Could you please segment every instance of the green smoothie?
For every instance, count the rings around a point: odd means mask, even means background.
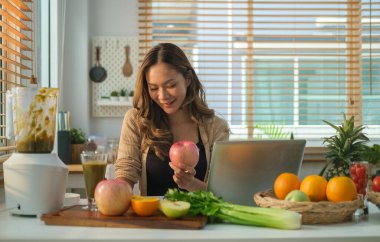
[[[106,168],[107,163],[100,161],[90,161],[83,164],[83,172],[85,181],[87,197],[90,198],[94,198],[94,194],[95,188],[98,183],[103,180],[105,176]]]

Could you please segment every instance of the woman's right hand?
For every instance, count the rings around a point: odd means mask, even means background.
[[[194,168],[183,164],[179,164],[179,166],[174,165],[171,161],[168,165],[173,169],[174,173],[173,178],[174,182],[178,185],[179,188],[189,191],[205,190],[206,186],[206,184],[196,178],[195,177],[196,172]]]

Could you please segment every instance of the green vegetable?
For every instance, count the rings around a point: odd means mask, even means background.
[[[78,129],[72,128],[70,132],[71,140],[71,144],[84,144],[86,140],[85,139],[85,134],[82,130]]]
[[[165,195],[165,199],[176,201],[185,201],[190,203],[191,205],[188,215],[191,216],[201,215],[208,216],[211,221],[221,221],[236,224],[249,225],[278,228],[281,229],[299,229],[301,226],[301,214],[293,211],[274,208],[264,208],[251,206],[239,205],[226,202],[221,198],[216,196],[211,192],[202,191],[192,192],[187,192],[176,189],[168,189]]]
[[[376,144],[375,143],[372,147],[370,146],[365,146],[365,148],[362,155],[362,159],[367,161],[372,164],[376,165],[376,164],[380,165],[380,145]]]

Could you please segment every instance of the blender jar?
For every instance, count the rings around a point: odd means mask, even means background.
[[[40,88],[16,87],[13,92],[13,120],[16,145],[16,150],[21,153],[49,153],[53,150],[55,135],[58,88]]]

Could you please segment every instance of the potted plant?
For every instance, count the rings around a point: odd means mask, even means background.
[[[82,130],[73,128],[70,130],[71,142],[71,163],[74,164],[81,164],[80,155],[86,148],[86,143],[85,145],[86,140],[85,138],[85,134]]]
[[[361,160],[363,153],[365,149],[365,145],[369,140],[367,136],[362,131],[366,128],[362,125],[355,128],[354,121],[354,116],[347,119],[345,114],[343,114],[343,123],[339,126],[333,124],[327,121],[322,120],[327,124],[336,130],[336,134],[330,137],[323,138],[323,143],[326,143],[328,151],[326,153],[326,158],[327,162],[320,173],[321,177],[322,175],[328,180],[336,176],[350,176],[349,169],[351,162],[357,161]]]
[[[134,91],[132,89],[129,93],[129,97],[133,97],[134,95]]]
[[[127,93],[127,89],[124,89],[124,88],[120,90],[120,94],[119,99],[121,101],[127,101],[128,99]]]
[[[115,90],[111,92],[110,96],[110,100],[112,101],[119,100],[119,95],[118,91]]]
[[[376,172],[380,167],[380,145],[376,144],[373,144],[373,146],[365,146],[365,148],[363,154],[363,160],[368,161],[370,167],[369,168],[370,173],[371,177],[376,174]]]

